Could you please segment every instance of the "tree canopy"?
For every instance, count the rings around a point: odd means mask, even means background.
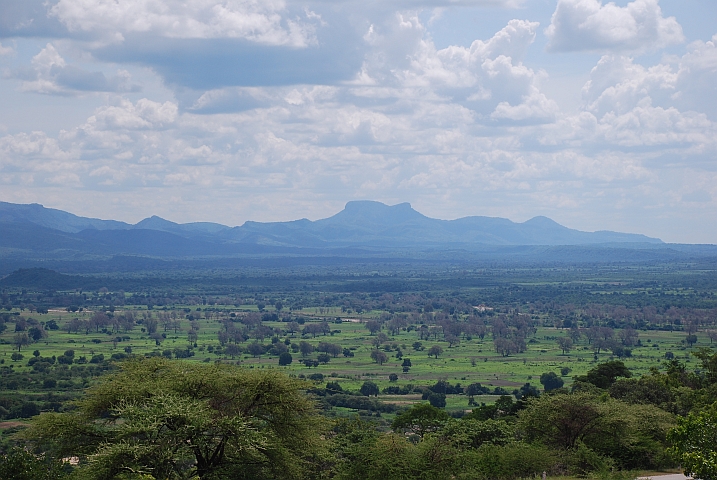
[[[685,474],[701,480],[717,480],[717,421],[717,402],[709,410],[698,413],[692,413],[678,420],[678,426],[671,431],[668,438],[672,443],[671,453],[679,460],[684,468]]]
[[[39,416],[24,437],[37,444],[42,444],[59,457],[80,456],[79,477],[89,479],[152,478],[162,479],[269,478],[311,478],[310,458],[319,454],[322,421],[316,412],[314,404],[303,393],[304,383],[276,372],[247,370],[231,366],[180,363],[158,358],[127,361],[118,373],[106,377],[79,402],[76,410],[66,413],[45,413]]]

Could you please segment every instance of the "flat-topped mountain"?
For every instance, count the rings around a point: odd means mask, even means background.
[[[375,201],[351,201],[341,211],[331,217],[315,221],[305,219],[283,222],[247,222],[234,228],[215,223],[203,222],[179,224],[154,216],[145,219],[134,225],[122,222],[81,217],[59,210],[47,208],[37,204],[25,205],[0,203],[0,248],[5,248],[5,254],[39,252],[67,255],[103,255],[132,254],[164,257],[241,255],[248,253],[305,252],[309,249],[316,253],[330,249],[448,249],[473,249],[488,246],[540,246],[614,244],[662,244],[661,240],[642,235],[604,231],[585,232],[567,228],[545,217],[536,217],[520,224],[503,218],[474,216],[448,220],[430,218],[415,210],[407,203],[390,206]]]
[[[240,240],[251,239],[279,244],[302,245],[311,243],[329,245],[360,245],[402,247],[453,245],[467,247],[471,245],[575,245],[613,243],[662,243],[661,240],[642,235],[602,231],[598,232],[584,232],[567,228],[545,217],[536,217],[520,224],[501,218],[474,216],[451,220],[434,219],[417,212],[407,203],[389,206],[379,202],[367,201],[354,201],[346,204],[345,209],[331,217],[315,221],[303,220],[292,222],[266,223],[250,222],[222,234]]]

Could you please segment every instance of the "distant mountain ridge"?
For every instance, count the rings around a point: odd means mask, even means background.
[[[104,220],[82,217],[60,210],[45,207],[39,204],[14,204],[0,201],[0,224],[15,223],[28,223],[69,233],[76,233],[87,229],[106,230],[131,228],[132,226],[126,223],[112,220]]]
[[[503,218],[475,216],[449,220],[432,219],[415,210],[407,202],[391,206],[375,201],[353,201],[347,203],[344,209],[331,217],[315,221],[305,219],[283,222],[245,222],[242,226],[233,227],[207,222],[180,224],[154,216],[145,219],[134,225],[123,222],[81,217],[70,213],[33,204],[28,205],[0,202],[0,249],[5,249],[5,255],[40,252],[44,255],[113,255],[124,254],[163,257],[204,256],[228,256],[246,254],[320,252],[325,249],[469,249],[491,246],[537,246],[623,244],[660,245],[663,241],[642,235],[607,231],[585,232],[567,228],[546,217],[536,217],[520,224]]]

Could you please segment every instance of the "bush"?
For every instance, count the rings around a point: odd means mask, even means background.
[[[62,356],[57,357],[57,362],[58,364],[71,365],[73,362],[73,358],[65,355],[60,355]]]
[[[332,394],[341,393],[343,392],[343,389],[337,380],[332,382],[328,382],[326,385],[326,393],[330,395]]]
[[[542,374],[540,378],[540,382],[544,387],[545,391],[547,392],[558,389],[563,387],[564,383],[563,379],[558,376],[555,372],[547,372]]]
[[[431,405],[438,408],[444,408],[446,405],[446,394],[432,392],[428,397],[428,400]]]
[[[365,381],[360,389],[360,393],[367,397],[372,396],[377,396],[379,393],[379,388],[375,382],[369,381]]]
[[[522,478],[530,478],[538,476],[544,471],[552,471],[558,462],[555,453],[546,447],[538,445],[532,445],[521,443],[515,443],[501,446],[485,444],[476,450],[469,451],[468,462],[473,468],[475,476],[499,480],[512,480]]]
[[[24,402],[20,407],[17,417],[22,418],[29,418],[40,414],[40,408],[36,403],[32,402]]]
[[[335,394],[333,395],[327,395],[322,401],[332,406],[362,410],[372,411],[386,413],[392,413],[396,411],[398,407],[393,404],[384,403],[374,399],[361,396],[342,394]]]
[[[292,355],[287,352],[283,352],[279,357],[279,365],[282,366],[290,365],[292,363],[293,359]]]
[[[22,448],[15,447],[0,458],[0,478],[16,480],[54,480],[66,477],[63,463],[50,457],[47,455],[37,456]]]
[[[583,476],[591,472],[610,470],[615,465],[612,461],[600,455],[581,443],[574,449],[565,451],[564,460],[569,472],[574,475]]]
[[[98,364],[104,362],[104,356],[103,354],[93,355],[89,362],[90,363],[94,364]]]

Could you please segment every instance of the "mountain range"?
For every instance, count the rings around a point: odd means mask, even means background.
[[[0,202],[0,248],[5,255],[48,255],[54,257],[85,255],[143,255],[156,257],[229,256],[248,254],[318,254],[322,252],[338,252],[392,250],[480,249],[489,246],[537,246],[623,244],[661,245],[663,241],[642,235],[606,231],[584,232],[565,227],[546,217],[536,217],[520,224],[503,218],[475,216],[446,220],[430,218],[414,210],[408,202],[390,206],[374,201],[351,201],[341,211],[331,217],[315,221],[304,219],[292,221],[267,223],[250,221],[235,227],[205,222],[178,224],[156,216],[149,217],[133,225],[119,221],[88,218],[36,204],[16,204]]]

